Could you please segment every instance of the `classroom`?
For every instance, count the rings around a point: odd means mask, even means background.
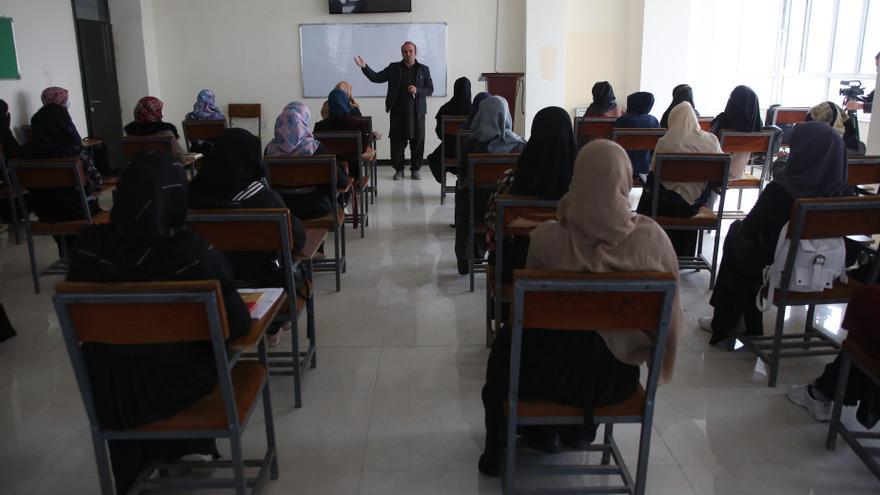
[[[0,6],[0,494],[216,493],[297,495],[559,493],[694,494],[874,494],[880,492],[880,255],[880,120],[871,109],[880,78],[880,0],[4,0]]]

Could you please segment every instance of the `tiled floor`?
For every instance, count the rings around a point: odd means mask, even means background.
[[[501,493],[498,480],[479,476],[475,465],[483,443],[483,417],[479,394],[485,369],[483,276],[479,276],[477,292],[467,292],[467,279],[457,275],[453,253],[452,204],[440,207],[438,186],[432,180],[392,182],[383,168],[379,196],[365,240],[349,234],[349,268],[340,293],[333,292],[330,274],[318,274],[318,367],[305,376],[303,409],[293,409],[290,378],[271,379],[282,477],[268,486],[269,494],[444,494]],[[785,385],[812,379],[828,359],[803,359],[784,362],[777,389],[767,389],[765,376],[755,373],[755,358],[742,351],[729,353],[707,346],[707,335],[696,328],[696,317],[708,313],[708,275],[685,272],[682,276],[683,302],[689,318],[681,339],[675,380],[659,389],[648,481],[648,494],[877,494],[880,486],[845,445],[830,453],[823,448],[827,427],[816,423],[784,397]],[[44,277],[44,294],[33,295],[24,244],[16,245],[0,233],[0,297],[20,335],[0,345],[0,494],[98,493],[96,471],[84,414],[51,305],[51,286],[58,278]],[[626,458],[635,459],[636,428],[617,429]],[[255,454],[263,443],[260,419],[255,419],[247,438],[247,449]],[[840,307],[823,312],[828,327],[839,326]],[[38,242],[39,255],[46,261],[55,249],[50,239]],[[798,324],[804,312],[794,311],[792,324]]]

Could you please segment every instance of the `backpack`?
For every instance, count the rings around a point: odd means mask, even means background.
[[[793,265],[793,271],[788,290],[792,292],[818,292],[831,287],[836,279],[846,283],[846,253],[844,239],[840,237],[800,240]],[[786,223],[781,230],[776,246],[773,263],[763,269],[763,284],[756,297],[756,305],[759,310],[766,311],[773,305],[774,290],[779,288],[790,246],[791,240],[786,236],[790,223]],[[767,287],[767,301],[762,303],[761,292]]]

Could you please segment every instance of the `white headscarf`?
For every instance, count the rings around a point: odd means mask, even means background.
[[[659,139],[655,147],[654,156],[659,153],[723,153],[716,135],[701,130],[698,119],[690,103],[682,102],[675,106],[669,114],[667,133]],[[662,186],[677,193],[689,204],[693,205],[701,195],[707,184],[690,182],[686,183],[662,181]],[[652,170],[654,165],[652,161]]]

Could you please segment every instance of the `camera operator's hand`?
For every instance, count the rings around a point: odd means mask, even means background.
[[[863,110],[864,108],[864,103],[859,101],[853,100],[848,100],[845,105],[847,110]]]

